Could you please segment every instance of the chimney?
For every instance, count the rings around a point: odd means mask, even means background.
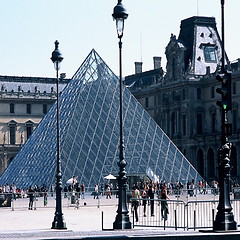
[[[161,57],[155,57],[157,56],[153,57],[154,65],[154,69],[158,69],[161,68]]]
[[[236,59],[238,60],[238,68],[236,69],[240,70],[240,58]]]
[[[60,73],[60,79],[65,79],[66,77],[66,73]]]
[[[142,73],[142,67],[143,63],[141,62],[135,62],[135,74]]]

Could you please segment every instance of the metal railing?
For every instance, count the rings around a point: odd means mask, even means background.
[[[169,195],[172,200],[167,200],[168,210],[167,219],[162,216],[161,208],[162,209],[161,199],[140,199],[138,209],[137,207],[138,219],[137,223],[133,205],[130,199],[132,193],[128,191],[128,199],[130,216],[132,219],[133,226],[150,227],[175,228],[173,229],[189,229],[212,228],[217,211],[218,203],[218,196],[215,196],[211,190],[208,191],[208,196],[206,197],[195,190],[194,196],[189,198],[187,191],[176,192],[174,191]],[[99,192],[96,196],[94,192],[86,192],[80,195],[73,192],[62,193],[62,204],[63,208],[78,208],[88,206],[94,207],[109,206],[117,207],[118,203],[118,199],[117,192],[111,191],[111,199],[103,192]],[[0,209],[18,210],[23,209],[28,209],[30,199],[27,192],[23,194],[0,193]],[[47,192],[47,203],[43,201],[45,192],[35,192],[34,195],[33,206],[33,210],[40,208],[55,208],[56,203],[55,198],[56,197],[54,192]],[[232,197],[231,202],[233,210],[234,218],[237,223],[240,223],[240,199],[233,199],[233,194]],[[151,210],[151,204],[155,205],[153,215],[152,217]],[[147,201],[145,207],[146,207],[145,216],[144,215],[144,207],[143,200]],[[203,200],[201,199],[210,198],[210,200]]]
[[[139,200],[139,205],[137,209],[138,220],[136,223],[136,216],[133,205],[132,203],[131,210],[133,226],[150,227],[154,227],[173,228],[176,230],[179,228],[184,229],[194,229],[212,228],[215,217],[217,212],[218,202],[217,200],[199,201],[200,200],[193,201],[189,201],[185,202],[181,200],[159,200],[161,199],[148,200],[145,217],[144,214],[144,207],[143,202],[144,198]],[[235,221],[239,223],[240,219],[240,200],[235,200],[231,200]],[[168,207],[168,211],[167,218],[165,218],[161,211],[162,206],[161,202],[167,202]],[[151,204],[154,204],[154,216],[152,216],[151,211]]]
[[[98,207],[105,206],[116,206],[118,202],[116,192],[111,192],[111,198],[104,193],[100,193],[94,196],[93,192],[86,192],[83,194],[81,193],[79,194],[75,192],[62,192],[62,208],[78,208],[82,206],[94,206]],[[30,201],[29,192],[25,192],[21,194],[7,193],[0,193],[0,208],[7,208],[12,210],[23,209],[28,209]],[[32,210],[35,210],[39,208],[54,208],[56,204],[56,197],[55,192],[47,192],[47,196],[45,197],[46,192],[33,192],[33,197]]]

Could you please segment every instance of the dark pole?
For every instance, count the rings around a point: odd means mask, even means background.
[[[118,181],[119,193],[117,215],[114,223],[113,224],[113,229],[131,229],[131,223],[129,219],[127,203],[127,178],[125,168],[127,163],[124,158],[124,151],[123,128],[123,121],[122,90],[122,38],[123,34],[124,22],[128,15],[120,0],[118,0],[118,4],[114,8],[113,18],[117,21],[117,26],[119,42],[119,99],[119,109],[120,107],[119,113],[120,117],[119,122],[120,126],[119,129],[120,133],[119,146],[119,160],[118,164],[119,168],[119,175],[117,179]]]
[[[63,58],[58,48],[59,42],[55,40],[55,49],[52,53],[51,61],[52,60],[53,61],[56,71],[56,84],[57,92],[56,107],[56,111],[57,131],[57,151],[56,182],[56,206],[54,220],[52,223],[52,229],[66,229],[66,223],[64,222],[62,210],[62,177],[61,168],[60,147],[60,131],[59,110],[59,75],[60,63],[63,59]]]
[[[222,61],[221,72],[224,73],[225,71],[225,30],[224,9],[225,0],[221,0],[221,13],[222,29]]]
[[[217,231],[236,230],[237,228],[237,224],[234,220],[234,216],[232,210],[230,199],[230,162],[231,148],[232,144],[228,140],[228,135],[227,130],[228,124],[227,113],[228,109],[223,107],[221,109],[221,146],[218,150],[218,162],[219,184],[220,191],[219,200],[219,204],[217,209],[218,211],[215,220],[213,224],[213,230]],[[221,70],[222,74],[226,74],[225,63],[225,53],[224,22],[224,0],[221,0],[222,26],[222,63]],[[228,90],[231,91],[231,89]]]

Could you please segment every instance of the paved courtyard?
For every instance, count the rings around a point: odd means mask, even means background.
[[[95,239],[102,236],[151,236],[182,235],[186,235],[198,233],[198,231],[188,230],[190,231],[185,231],[182,229],[175,231],[174,229],[152,228],[136,227],[131,230],[111,230],[115,219],[118,199],[114,196],[110,199],[107,199],[103,196],[100,200],[94,199],[90,194],[84,199],[80,200],[80,207],[78,208],[70,202],[67,198],[63,199],[63,212],[65,221],[67,226],[67,230],[52,230],[51,226],[54,216],[55,209],[54,207],[55,201],[54,197],[49,196],[48,203],[48,207],[43,208],[43,201],[40,196],[36,202],[36,210],[28,210],[28,199],[17,199],[14,203],[14,208],[0,208],[0,239],[74,239],[82,239],[86,237],[92,237]],[[205,199],[214,197],[211,195],[206,195],[204,196],[197,196],[198,199],[205,198]],[[170,197],[175,199],[175,196]],[[102,216],[103,218],[103,226],[102,223]]]

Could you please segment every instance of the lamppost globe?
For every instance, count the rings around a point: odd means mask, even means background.
[[[52,55],[51,59],[54,64],[54,67],[56,71],[60,70],[60,63],[62,62],[63,58],[63,57],[59,49],[58,50],[59,43],[56,39],[55,44],[55,49],[52,53]]]
[[[118,36],[120,39],[123,35],[124,25],[124,20],[127,19],[128,15],[127,11],[126,10],[126,9],[122,3],[122,0],[118,0],[118,3],[114,8],[112,16],[115,21],[116,19],[116,25]]]

